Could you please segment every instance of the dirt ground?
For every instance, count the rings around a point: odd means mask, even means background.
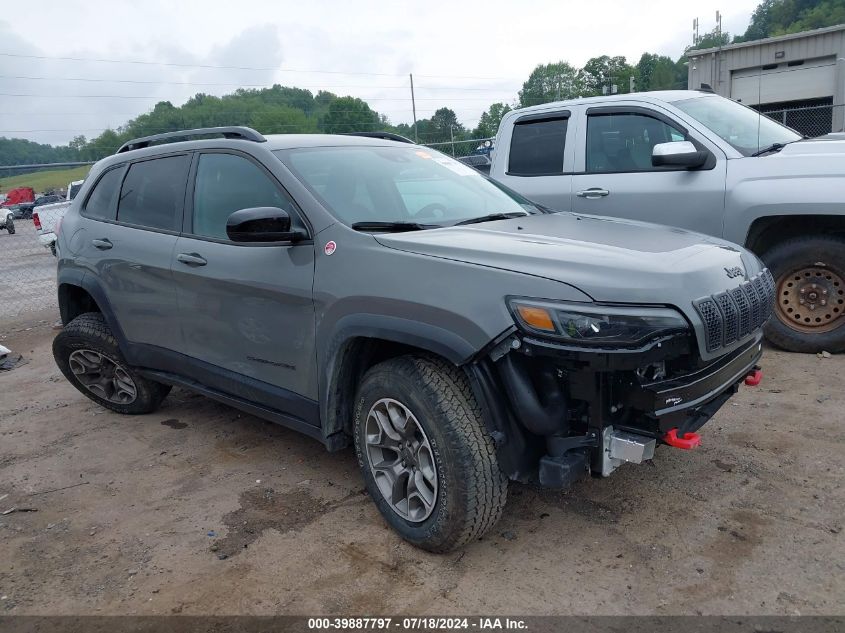
[[[623,467],[607,480],[591,479],[563,493],[512,484],[505,514],[491,534],[461,551],[445,556],[427,554],[406,544],[389,530],[364,492],[352,451],[329,455],[317,442],[185,391],[175,390],[156,414],[132,418],[110,413],[87,400],[65,381],[51,359],[52,319],[30,329],[0,330],[0,342],[25,356],[27,364],[0,375],[0,513],[12,507],[34,509],[0,516],[0,614],[672,614],[842,614],[845,595],[845,546],[843,540],[845,421],[845,356],[823,359],[768,350],[764,359],[765,379],[759,388],[746,388],[703,429],[704,445],[691,453],[663,447],[649,464]]]

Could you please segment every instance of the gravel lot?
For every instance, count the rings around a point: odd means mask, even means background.
[[[845,592],[845,548],[843,544],[844,356],[823,359],[768,350],[764,360],[765,380],[758,389],[746,388],[703,429],[704,446],[690,453],[663,447],[650,464],[623,467],[607,480],[591,479],[562,494],[513,484],[503,520],[487,538],[449,556],[430,555],[405,544],[388,529],[364,492],[352,451],[328,455],[317,442],[187,392],[175,390],[158,413],[130,419],[102,410],[69,386],[54,365],[50,350],[55,314],[31,315],[35,327],[0,327],[0,342],[25,356],[27,364],[0,375],[0,512],[14,507],[35,509],[0,516],[0,614],[442,614],[698,614],[841,614]]]

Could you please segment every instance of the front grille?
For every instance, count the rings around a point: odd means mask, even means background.
[[[693,303],[704,324],[706,351],[710,353],[740,340],[763,325],[770,315],[774,306],[775,294],[775,285],[771,273],[765,268],[760,274],[736,288],[694,301]]]

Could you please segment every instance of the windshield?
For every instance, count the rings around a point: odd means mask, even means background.
[[[700,122],[744,155],[749,156],[776,143],[784,144],[800,140],[801,135],[750,108],[725,98],[705,96],[674,102],[673,105]]]
[[[436,151],[420,146],[396,147],[354,146],[350,147],[325,147],[278,150],[274,152],[284,163],[324,204],[340,221],[350,226],[361,223],[415,223],[428,226],[444,226],[493,214],[536,214],[544,211],[516,193],[487,179],[474,169]]]

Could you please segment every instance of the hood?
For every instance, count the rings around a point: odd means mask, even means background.
[[[529,216],[465,226],[395,234],[380,234],[375,237],[384,246],[409,252],[522,273],[554,280],[576,287],[596,301],[605,302],[673,305],[690,315],[693,300],[734,287],[761,270],[759,260],[745,249],[719,239],[675,228],[632,221],[567,213]],[[520,294],[519,288],[503,288],[503,294]],[[728,269],[736,276],[735,267],[742,268],[742,275],[729,278]]]

